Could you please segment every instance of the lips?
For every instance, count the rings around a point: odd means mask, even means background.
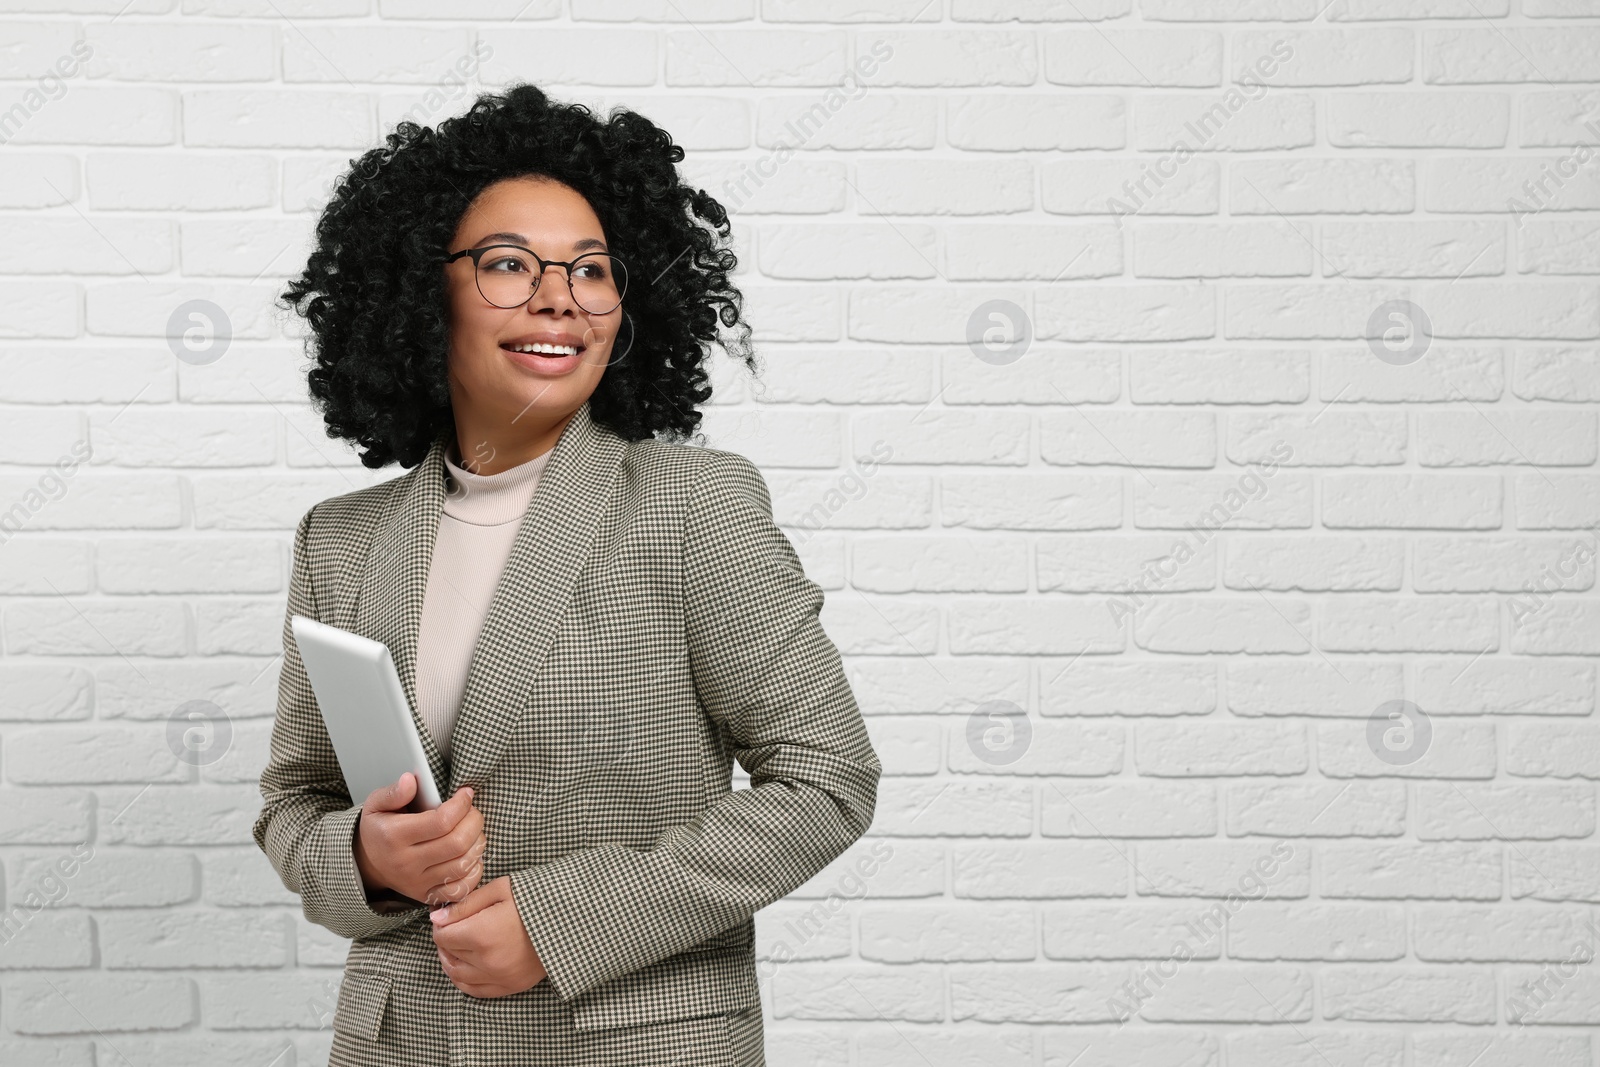
[[[499,346],[507,359],[527,372],[539,377],[558,378],[571,373],[584,363],[581,345],[566,345],[566,352],[548,351],[521,351],[516,347],[507,347],[513,343],[507,342]],[[579,349],[575,354],[570,350],[575,347]]]

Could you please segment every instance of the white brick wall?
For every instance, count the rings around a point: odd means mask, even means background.
[[[685,172],[731,208],[766,384],[719,366],[708,437],[762,465],[784,523],[817,581],[885,771],[873,833],[759,922],[771,1064],[1597,1067],[1600,839],[1596,839],[1600,346],[1600,4],[1592,0],[847,0],[15,0],[0,18],[0,497],[22,524],[0,553],[0,1064],[322,1064],[346,944],[305,920],[249,837],[274,704],[290,530],[311,502],[400,474],[368,471],[325,439],[306,401],[296,329],[271,310],[335,173],[404,115],[437,122],[478,90],[525,78],[592,105],[629,104],[663,123],[688,150]],[[225,309],[232,342],[216,363],[175,359],[164,340],[172,314],[193,299]],[[198,700],[224,714],[203,767],[175,758],[169,723]],[[863,56],[879,63],[818,126],[813,109]],[[1420,360],[1379,335],[1410,317],[1430,323]],[[1380,715],[1396,700],[1421,709],[1408,742]],[[995,351],[1022,330],[1030,344],[1019,360]],[[485,53],[467,92],[452,71]]]

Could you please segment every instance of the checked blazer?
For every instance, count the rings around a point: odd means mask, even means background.
[[[716,1064],[737,1067],[763,1063],[752,915],[813,877],[869,828],[881,770],[835,648],[817,620],[824,597],[773,520],[768,489],[755,465],[736,453],[652,440],[628,441],[592,419],[587,400],[565,426],[520,526],[474,651],[447,767],[414,710],[417,639],[432,549],[446,493],[445,434],[406,475],[315,504],[296,529],[278,701],[254,838],[310,920],[352,941],[332,1022],[331,1065]],[[508,875],[519,914],[549,978],[513,997],[474,998],[453,987],[438,964],[425,905],[369,901],[353,861],[353,835],[362,799],[350,797],[293,639],[289,616],[300,613],[389,645],[441,795],[472,784],[487,836],[484,881]],[[750,789],[730,789],[733,758],[750,774]]]

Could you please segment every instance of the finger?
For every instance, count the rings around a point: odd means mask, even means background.
[[[487,886],[475,888],[462,899],[430,912],[436,931],[440,928],[463,921],[479,913],[498,902],[497,898]]]
[[[476,810],[472,804],[475,793],[471,786],[462,786],[437,808],[417,814],[412,823],[415,842],[419,843],[447,837],[463,819]]]
[[[456,881],[465,878],[475,866],[480,866],[487,849],[486,837],[480,834],[466,849],[439,862],[429,863],[420,871],[421,877],[429,883],[435,885]],[[434,850],[429,846],[418,846],[418,854],[425,858]]]
[[[425,869],[438,865],[444,865],[466,856],[484,835],[481,816],[475,813],[462,819],[451,829],[437,837],[419,837],[411,843],[416,847],[415,858]]]
[[[475,998],[485,999],[502,995],[502,991],[498,986],[488,983],[478,983],[451,974],[449,970],[445,971],[453,985],[464,993]]]
[[[415,775],[409,771],[403,773],[394,784],[377,788],[370,793],[363,804],[363,812],[389,812],[398,811],[410,803],[416,794],[417,784]]]
[[[461,838],[462,846],[451,851],[452,833],[467,815],[475,810],[471,805],[472,795],[471,787],[464,787],[438,808],[427,811],[404,813],[398,818],[393,832],[397,842],[409,846],[429,845],[430,851],[419,857],[426,865],[460,855],[471,840],[470,831]]]
[[[482,986],[491,985],[499,981],[499,977],[488,969],[480,960],[454,952],[442,947],[436,947],[442,966],[453,981]]]
[[[478,886],[482,879],[483,867],[480,860],[472,866],[461,878],[438,884],[430,889],[424,899],[430,908],[439,908],[461,901]]]

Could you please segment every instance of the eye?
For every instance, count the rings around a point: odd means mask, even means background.
[[[526,272],[528,268],[526,263],[520,258],[514,255],[501,255],[491,258],[486,256],[482,261],[480,269],[487,271],[510,272]]]

